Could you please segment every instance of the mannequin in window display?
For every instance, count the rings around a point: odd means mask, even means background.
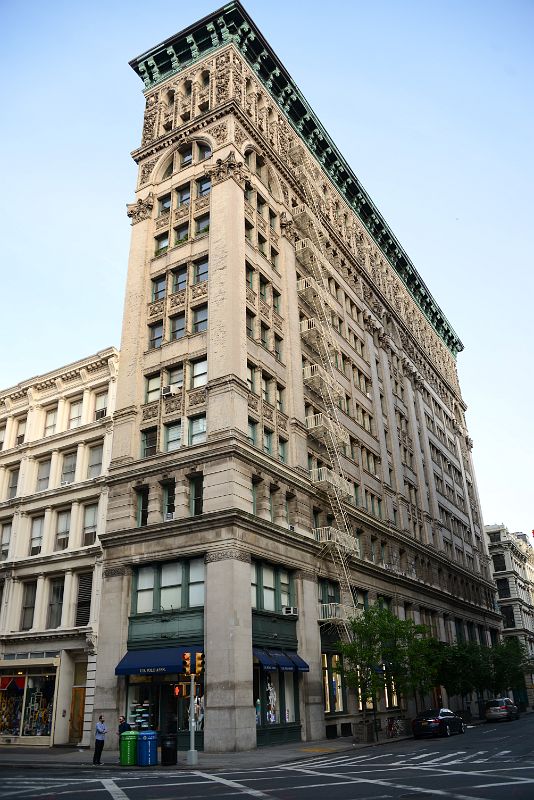
[[[276,705],[277,697],[275,688],[271,680],[271,676],[267,674],[266,684],[267,702],[267,722],[273,724],[271,723],[276,723]]]

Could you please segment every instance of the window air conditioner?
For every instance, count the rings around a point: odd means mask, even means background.
[[[298,608],[296,607],[284,606],[282,608],[282,614],[285,616],[298,616]]]
[[[105,417],[107,413],[107,408],[104,408],[96,410],[95,415],[95,420],[97,420],[101,419]]]
[[[168,385],[170,386],[165,386],[161,388],[161,395],[163,398],[171,396],[178,394],[179,390],[177,386],[172,385]]]
[[[164,521],[169,521],[174,520],[174,512],[168,512],[164,514]]]
[[[290,524],[289,526],[289,530],[291,531],[295,531],[295,526]]]
[[[66,486],[71,484],[73,482],[69,480],[62,480],[60,483],[61,486]]]

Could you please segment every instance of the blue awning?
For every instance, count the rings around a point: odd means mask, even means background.
[[[279,668],[283,671],[292,671],[296,670],[304,672],[309,672],[309,665],[294,651],[287,651],[271,649],[253,648],[253,655],[257,658],[261,665],[266,670],[274,671]]]
[[[190,652],[193,664],[197,652],[203,652],[203,649],[197,646],[180,646],[178,647],[170,647],[128,651],[115,668],[115,675],[124,675],[139,674],[143,675],[162,674],[179,674],[182,670],[182,658],[184,653]]]

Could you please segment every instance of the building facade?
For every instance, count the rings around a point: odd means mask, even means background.
[[[517,532],[510,533],[505,525],[485,525],[485,531],[487,536],[493,576],[497,586],[498,604],[503,620],[503,637],[516,637],[524,645],[529,656],[534,659],[534,550],[525,534]],[[525,707],[534,705],[534,693],[533,676],[530,672],[525,674],[525,689],[514,688],[514,699]]]
[[[107,511],[106,471],[111,457],[112,417],[119,352],[112,348],[27,381],[0,393],[0,743],[47,745],[69,743],[87,745],[91,742],[101,574],[101,549],[97,539],[104,529]]]
[[[341,682],[336,644],[346,627],[346,618],[370,602],[383,602],[401,616],[426,623],[442,641],[469,640],[490,644],[500,628],[455,361],[462,344],[393,234],[280,62],[239,3],[233,2],[130,62],[144,83],[146,103],[141,146],[132,154],[139,167],[136,200],[127,207],[132,227],[117,393],[106,531],[103,535],[103,579],[95,713],[126,714],[133,724],[178,733],[185,747],[189,705],[182,653],[205,653],[205,669],[196,687],[195,720],[198,747],[218,751],[350,733],[360,710]],[[386,692],[380,714],[398,706],[393,691]]]

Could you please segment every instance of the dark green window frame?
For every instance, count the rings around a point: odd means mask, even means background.
[[[173,613],[174,612],[188,610],[192,608],[201,608],[205,605],[190,605],[189,601],[190,587],[193,585],[198,585],[201,581],[191,581],[191,563],[199,559],[189,559],[187,560],[181,560],[142,565],[136,569],[133,575],[132,586],[132,594],[131,611],[132,615],[137,615],[138,582],[139,570],[149,568],[153,569],[152,610],[150,611],[139,612],[139,616],[145,616],[149,614]],[[181,569],[180,600],[180,607],[169,609],[161,609],[161,602],[162,576],[163,567],[169,564],[177,564]],[[205,569],[203,585],[205,586]]]
[[[252,590],[251,597],[254,610],[261,611],[265,611],[269,613],[282,613],[283,606],[293,606],[295,597],[294,581],[292,572],[284,566],[271,564],[267,562],[252,561],[251,568],[251,584]],[[266,608],[266,589],[274,591],[274,609]],[[265,586],[264,574],[269,569],[273,569],[274,587]]]

